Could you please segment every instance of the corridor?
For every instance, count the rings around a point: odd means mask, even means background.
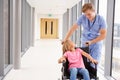
[[[62,64],[58,64],[58,60],[62,55],[62,49],[61,40],[64,40],[67,33],[70,29],[74,30],[72,26],[74,24],[77,22],[80,23],[79,27],[77,28],[76,29],[70,37],[70,39],[74,42],[76,46],[81,46],[81,44],[83,41],[83,43],[88,41],[92,42],[96,44],[96,42],[99,38],[98,36],[102,35],[104,33],[100,30],[105,30],[104,35],[104,37],[101,52],[101,57],[98,69],[98,74],[99,80],[120,80],[120,53],[119,55],[120,49],[120,11],[119,13],[120,5],[119,7],[120,0],[54,0],[50,1],[46,0],[0,0],[0,80],[62,80],[61,77],[62,74],[61,71]],[[87,17],[86,13],[83,10],[83,5],[87,3],[91,3],[93,9],[90,13],[95,15],[90,18],[95,20],[92,24],[91,22]],[[85,41],[84,40],[82,41],[84,34],[83,35],[81,34],[85,32],[85,36],[92,37],[92,35],[96,35],[95,39],[91,39],[91,38]],[[96,19],[96,18],[97,13],[101,17],[102,21]],[[83,18],[79,16],[86,16],[86,18],[80,19]],[[98,25],[98,29],[94,29],[92,28],[97,28]],[[84,20],[86,20],[84,26]],[[87,7],[88,11],[89,13],[89,10]],[[91,26],[96,26],[94,27]],[[88,31],[85,30],[87,29]],[[97,30],[100,29],[99,31]]]
[[[17,70],[12,69],[7,75],[4,79],[5,80],[61,80],[61,64],[58,64],[57,61],[60,56],[61,58],[62,52],[61,48],[62,48],[60,40],[56,39],[47,39],[49,40],[44,39],[42,40],[36,40],[35,45],[35,46],[30,48],[25,54],[26,55],[23,55],[21,62],[21,69]],[[100,71],[100,69],[98,75],[100,79],[101,80],[108,80],[106,79],[105,79]]]

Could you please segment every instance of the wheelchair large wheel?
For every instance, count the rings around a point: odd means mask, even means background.
[[[99,80],[99,77],[96,77],[95,80]]]
[[[80,80],[81,80],[81,78],[77,79]]]
[[[63,76],[62,75],[62,80],[66,80],[67,79]]]

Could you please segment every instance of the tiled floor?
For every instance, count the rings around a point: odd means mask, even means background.
[[[60,40],[54,40],[50,39],[52,40],[38,40],[35,42],[35,46],[30,48],[25,54],[22,58],[21,65],[21,69],[17,70],[12,69],[7,75],[4,79],[5,80],[62,80],[60,79],[61,77],[61,64],[58,64],[57,61],[60,56],[61,58],[62,53],[61,48],[61,44]],[[100,72],[98,75],[100,80],[106,80]]]

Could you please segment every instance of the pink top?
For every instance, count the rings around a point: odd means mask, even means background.
[[[83,61],[82,54],[81,56],[82,50],[78,48],[78,50],[77,48],[74,52],[68,51],[64,53],[64,56],[68,59],[69,63],[69,69],[72,68],[85,68]]]

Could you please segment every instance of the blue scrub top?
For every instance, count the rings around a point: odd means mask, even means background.
[[[84,15],[82,15],[78,18],[77,23],[80,27],[81,24],[83,27],[82,35],[81,40],[82,38],[82,43],[87,42],[85,41],[89,41],[93,39],[94,39],[100,35],[99,31],[101,30],[99,29],[105,29],[106,27],[106,23],[103,17],[98,14],[96,14],[96,16],[93,22],[90,22],[87,17],[83,14]]]

